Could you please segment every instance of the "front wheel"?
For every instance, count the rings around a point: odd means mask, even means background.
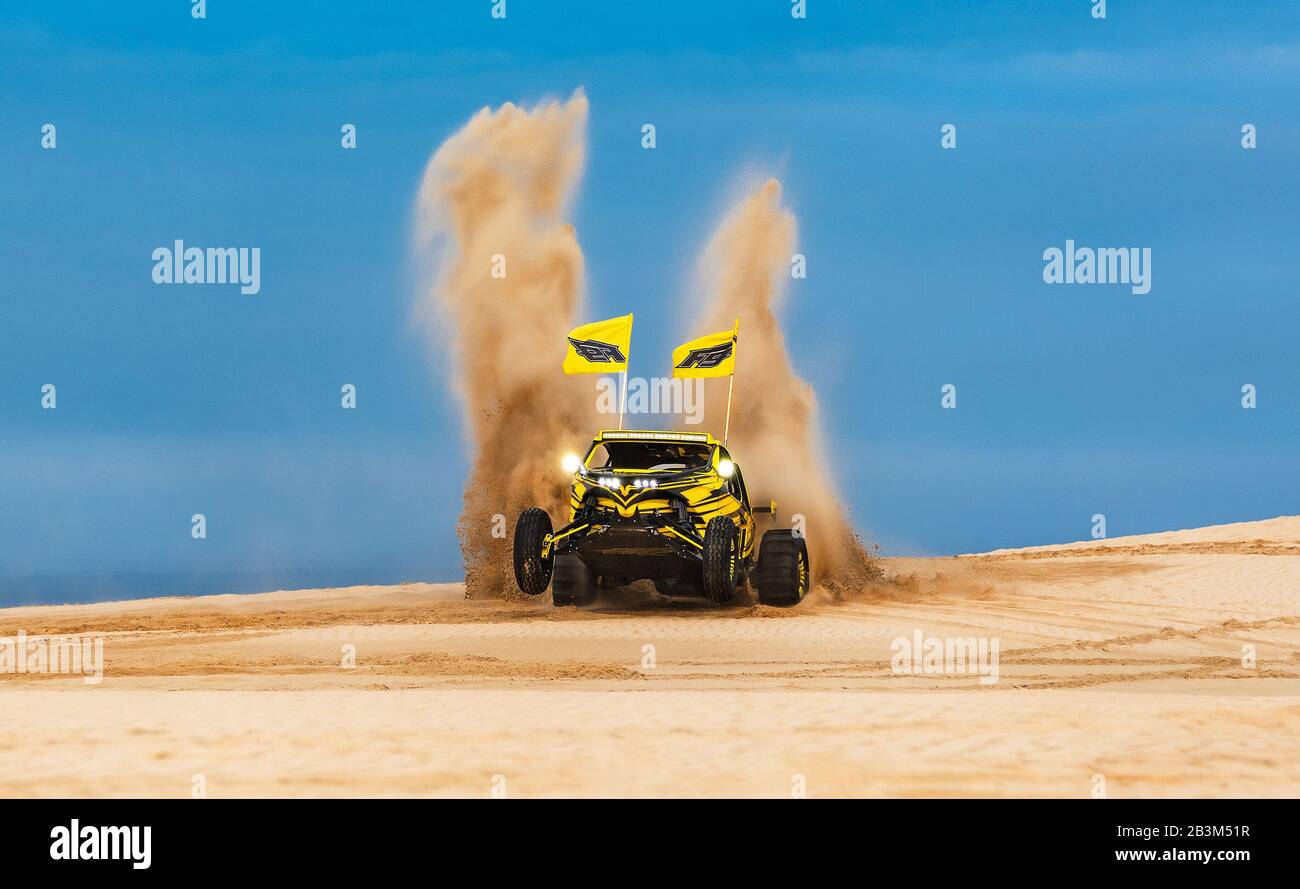
[[[719,516],[711,519],[706,526],[703,553],[703,585],[706,598],[714,604],[723,604],[731,600],[735,590],[739,564],[739,530],[729,517]]]
[[[553,527],[547,511],[539,508],[528,508],[522,512],[516,524],[513,549],[513,561],[516,580],[520,590],[529,595],[537,595],[545,591],[550,583],[554,560],[552,555],[542,556],[542,547],[546,537],[552,533]]]

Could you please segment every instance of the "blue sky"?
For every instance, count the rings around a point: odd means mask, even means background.
[[[683,296],[698,250],[745,184],[776,174],[798,219],[809,277],[792,285],[786,315],[794,363],[817,388],[832,461],[859,528],[888,552],[940,554],[1084,538],[1099,511],[1114,535],[1295,513],[1300,481],[1300,392],[1297,221],[1300,193],[1300,16],[1293,3],[1110,3],[1103,22],[1077,2],[873,4],[808,0],[808,19],[792,20],[785,0],[688,4],[507,1],[507,19],[492,20],[489,2],[282,5],[212,1],[206,21],[193,21],[186,1],[5,7],[0,23],[0,485],[0,602],[458,577],[455,528],[466,453],[443,365],[411,319],[410,220],[414,191],[430,152],[480,107],[586,91],[591,101],[588,162],[573,214],[588,266],[590,317],[637,312],[633,373],[653,374],[682,331]],[[152,248],[175,241],[262,247],[262,293],[151,284]],[[1070,238],[1082,245],[1151,247],[1153,290],[1043,284],[1041,252]],[[358,411],[338,408],[341,383],[358,385]],[[339,149],[339,126],[357,124],[358,150]],[[208,515],[208,540],[191,540],[189,516]],[[957,150],[939,148],[941,124],[958,125]],[[640,149],[641,123],[656,123],[658,148]],[[58,385],[58,409],[40,409],[42,384]],[[958,386],[958,409],[939,408],[942,384]],[[58,148],[42,150],[40,126],[57,125]],[[1244,122],[1258,126],[1258,149],[1240,147]],[[1258,409],[1240,408],[1244,383],[1258,386]]]

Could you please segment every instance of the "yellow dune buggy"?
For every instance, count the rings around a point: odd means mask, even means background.
[[[707,433],[619,430],[599,432],[584,456],[566,456],[564,470],[572,473],[568,523],[556,530],[547,511],[534,507],[522,511],[515,528],[513,559],[517,584],[524,593],[538,596],[550,586],[554,605],[589,605],[597,599],[601,586],[615,586],[641,579],[651,579],[661,594],[672,596],[701,596],[718,605],[729,601],[737,588],[750,581],[763,605],[792,606],[803,600],[810,586],[811,572],[806,540],[792,529],[768,529],[756,547],[756,514],[767,514],[775,520],[776,502],[752,508],[739,466],[722,444]]]

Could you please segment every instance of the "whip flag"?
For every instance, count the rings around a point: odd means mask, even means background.
[[[692,340],[677,347],[673,353],[673,376],[685,378],[707,378],[728,376],[734,374],[735,349],[737,338],[737,330],[711,334]]]
[[[678,346],[673,353],[673,376],[685,378],[702,378],[729,377],[726,424],[724,431],[724,447],[729,436],[729,422],[734,381],[735,356],[738,339],[738,318],[732,330],[709,334]]]
[[[564,374],[609,373],[621,373],[621,382],[619,430],[623,429],[623,416],[626,404],[626,379],[634,314],[627,315],[583,325],[573,329],[567,336],[568,346],[563,365]]]
[[[633,321],[633,314],[623,316],[582,325],[572,330],[568,335],[568,349],[562,366],[565,374],[626,372]]]

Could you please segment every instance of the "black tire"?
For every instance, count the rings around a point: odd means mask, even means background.
[[[522,512],[516,524],[513,548],[513,561],[516,581],[520,590],[529,595],[537,595],[545,591],[550,583],[554,559],[549,556],[544,559],[541,555],[541,547],[546,536],[552,533],[553,527],[547,511],[539,508],[528,508]]]
[[[751,584],[757,588],[760,604],[781,607],[789,607],[799,604],[807,594],[811,581],[811,569],[806,540],[789,529],[777,529],[766,532],[762,538],[758,563],[750,575]]]
[[[735,591],[740,562],[739,541],[739,530],[729,517],[720,516],[711,519],[706,526],[703,554],[703,585],[705,597],[714,604],[723,604],[730,601]]]
[[[571,606],[587,606],[593,604],[599,596],[600,587],[596,577],[577,555],[571,554],[558,555],[554,561],[554,570],[551,590],[552,602],[556,607]]]

